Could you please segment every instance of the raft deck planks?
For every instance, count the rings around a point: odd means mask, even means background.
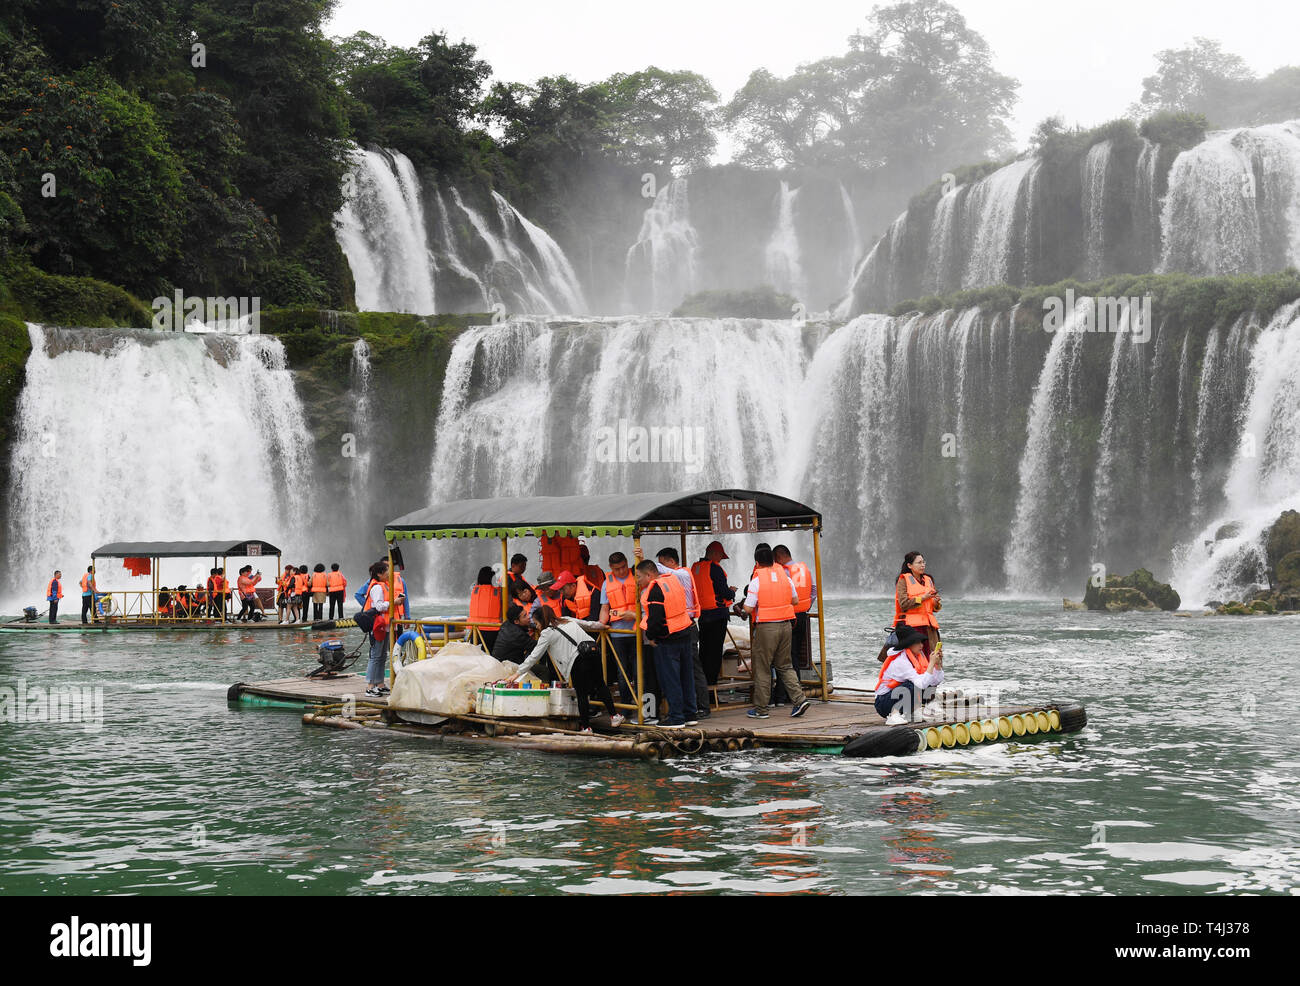
[[[802,717],[790,717],[790,705],[769,707],[770,719],[749,719],[746,708],[717,710],[694,727],[672,730],[629,722],[616,732],[598,732],[589,737],[572,735],[578,726],[574,720],[503,719],[492,722],[477,716],[461,720],[468,732],[449,734],[430,727],[407,723],[384,723],[374,718],[362,723],[338,715],[307,713],[305,723],[343,728],[378,728],[403,735],[537,750],[607,756],[647,757],[648,752],[635,750],[638,737],[651,734],[658,739],[688,742],[717,740],[747,735],[763,746],[795,749],[838,747],[870,731],[889,729],[866,698],[815,700]],[[244,695],[307,706],[340,704],[349,696],[364,704],[376,701],[365,697],[364,676],[350,673],[328,678],[293,677],[233,685],[228,698]],[[997,714],[1007,716],[1045,708],[1036,704],[1002,707]],[[947,720],[913,724],[913,729],[967,721],[964,716]]]

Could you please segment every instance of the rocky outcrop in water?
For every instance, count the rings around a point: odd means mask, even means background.
[[[1095,611],[1122,612],[1137,610],[1177,610],[1181,604],[1179,594],[1167,583],[1158,582],[1149,570],[1140,567],[1128,576],[1107,576],[1104,586],[1096,586],[1090,580],[1084,594],[1084,604],[1087,609]]]

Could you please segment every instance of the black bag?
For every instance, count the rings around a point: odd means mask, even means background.
[[[375,622],[378,616],[378,609],[373,609],[360,611],[354,618],[356,625],[367,635],[371,634]]]
[[[577,648],[577,655],[579,659],[599,659],[599,647],[595,642],[588,640],[578,643],[571,637],[556,623],[553,627]]]

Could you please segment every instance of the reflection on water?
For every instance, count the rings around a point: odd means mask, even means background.
[[[221,633],[167,637],[0,635],[0,685],[98,685],[104,689],[104,728],[89,731],[74,723],[5,722],[0,766],[0,886],[5,892],[434,893],[1140,893],[1289,892],[1300,874],[1299,769],[1288,716],[1299,697],[1296,619],[1066,614],[1044,602],[950,600],[946,639],[950,674],[957,680],[996,682],[1027,698],[1075,697],[1087,703],[1091,725],[1082,733],[1029,745],[1002,744],[879,761],[755,751],[649,764],[441,747],[422,741],[303,727],[295,710],[228,707],[223,692],[231,682],[303,672],[313,665],[314,634]],[[884,601],[831,602],[827,639],[839,683],[871,683]],[[1260,675],[1225,692],[1221,676],[1227,653]]]

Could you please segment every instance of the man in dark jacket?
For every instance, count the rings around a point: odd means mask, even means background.
[[[532,626],[529,612],[517,604],[512,604],[508,609],[506,621],[501,624],[492,651],[492,657],[497,661],[521,664],[534,648],[536,642],[529,633]],[[544,680],[551,680],[544,675],[551,673],[548,659],[543,658],[534,672]]]
[[[661,575],[654,561],[643,560],[635,568],[638,589],[644,593],[644,637],[654,644],[656,673],[668,706],[667,715],[661,708],[658,712],[661,726],[670,728],[697,724],[692,650],[694,627],[686,613],[685,590],[676,589],[680,611],[676,616],[683,626],[671,631],[663,584],[670,581],[675,585],[680,585],[673,574]]]

